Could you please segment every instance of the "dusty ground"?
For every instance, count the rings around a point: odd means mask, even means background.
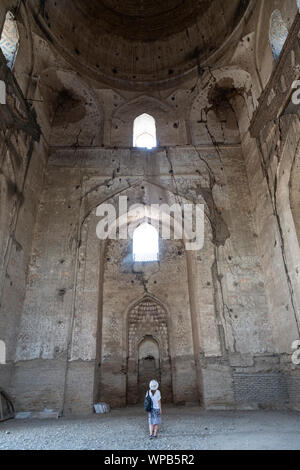
[[[14,420],[0,424],[0,449],[70,449],[113,450],[120,449],[127,450],[144,449],[148,450],[167,449],[171,450],[220,449],[287,449],[291,450],[300,449],[300,413],[294,412],[278,412],[268,411],[240,412],[222,411],[205,412],[197,408],[185,408],[165,407],[161,433],[158,439],[154,441],[149,440],[145,414],[142,408],[131,407],[126,409],[112,411],[109,415],[77,419],[65,419],[46,421],[35,420],[23,421]]]

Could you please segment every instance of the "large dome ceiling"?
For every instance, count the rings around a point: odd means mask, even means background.
[[[81,0],[75,0],[75,4],[85,17],[93,18],[106,32],[119,35],[126,39],[141,41],[147,41],[160,40],[173,34],[182,31],[188,26],[192,26],[199,15],[203,15],[209,6],[210,1],[181,0],[120,0],[91,0],[84,2]]]
[[[247,9],[250,0],[58,0],[47,0],[42,2],[38,0],[31,0],[32,9],[38,26],[67,59],[90,75],[114,86],[130,88],[138,88],[150,86],[165,86],[185,76],[198,65],[206,62],[224,43],[239,23]]]

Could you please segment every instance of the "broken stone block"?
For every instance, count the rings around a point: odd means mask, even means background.
[[[94,409],[96,414],[105,414],[110,412],[111,410],[109,405],[105,403],[94,404]]]

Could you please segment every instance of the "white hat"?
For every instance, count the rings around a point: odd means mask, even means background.
[[[150,386],[150,390],[154,390],[156,391],[159,387],[159,385],[157,381],[156,380],[152,380],[149,385]]]

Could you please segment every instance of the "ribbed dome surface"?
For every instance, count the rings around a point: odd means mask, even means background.
[[[140,86],[144,83],[156,85],[182,77],[197,64],[197,61],[203,62],[223,44],[245,13],[250,0],[121,0],[47,0],[42,9],[39,0],[31,0],[32,8],[38,25],[67,58],[84,68],[86,72],[118,86]]]
[[[149,1],[145,0],[90,0],[86,3],[81,0],[75,0],[75,3],[84,16],[91,16],[102,24],[107,32],[120,35],[127,39],[145,41],[158,40],[179,32],[191,25],[197,20],[198,15],[203,15],[210,5],[211,1],[179,0],[166,0],[162,1],[156,0]]]

